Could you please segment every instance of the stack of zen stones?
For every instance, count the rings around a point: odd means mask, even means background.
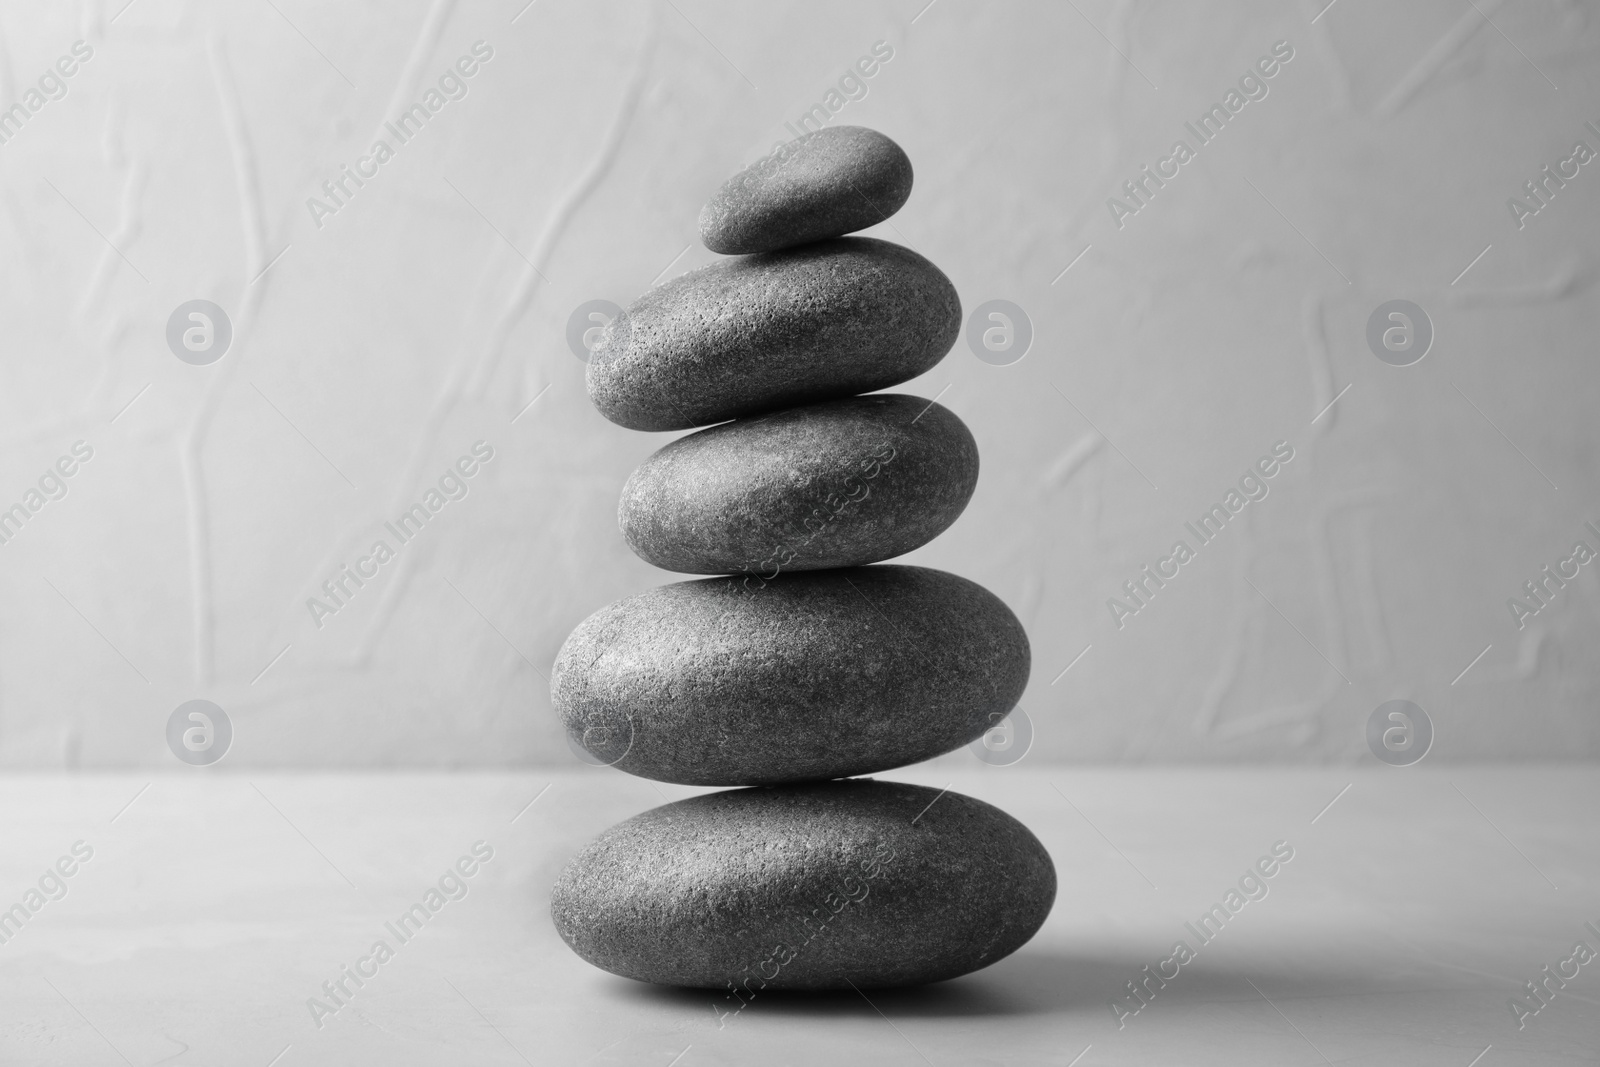
[[[979,461],[973,436],[950,410],[920,397],[873,392],[924,374],[948,352],[960,332],[961,304],[947,276],[916,252],[882,240],[841,236],[886,220],[908,200],[913,168],[899,145],[871,129],[836,126],[793,141],[725,183],[701,213],[705,246],[730,257],[650,290],[604,329],[586,372],[590,398],[609,420],[643,432],[700,429],[661,448],[633,473],[621,493],[620,527],[638,556],[669,571],[720,576],[666,585],[604,607],[580,624],[563,645],[552,673],[552,697],[570,738],[603,763],[659,782],[739,787],[660,806],[609,829],[571,861],[552,890],[552,915],[561,937],[585,960],[612,973],[654,983],[718,989],[741,1005],[761,990],[904,986],[951,978],[994,963],[1023,945],[1044,922],[1056,894],[1055,868],[1038,838],[998,808],[951,791],[852,777],[923,761],[973,742],[1017,704],[1030,670],[1030,647],[1018,618],[985,588],[942,570],[875,564],[926,544],[958,519],[975,488]]]

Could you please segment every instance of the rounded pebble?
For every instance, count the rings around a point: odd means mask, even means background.
[[[629,428],[652,431],[686,429],[797,405],[884,389],[925,373],[946,355],[961,331],[960,299],[949,279],[928,260],[907,248],[869,238],[840,238],[786,251],[728,259],[688,273],[648,291],[601,331],[587,366],[588,395],[605,418]]]
[[[762,992],[917,985],[957,977],[1001,960],[1029,940],[1049,915],[1056,893],[1055,869],[1045,848],[1023,824],[989,804],[957,793],[898,783],[852,780],[708,794],[655,808],[607,830],[568,865],[552,890],[551,909],[558,932],[579,956],[603,970],[641,981],[718,990],[728,995],[719,1012],[732,1013]]]
[[[882,222],[903,207],[911,192],[914,174],[908,156],[894,141],[877,131],[857,126],[840,126],[807,133],[782,145],[723,184],[698,217],[702,241],[713,253],[736,254],[767,252],[847,234]]]
[[[631,475],[622,492],[618,521],[628,543],[641,558],[666,570],[697,574],[756,573],[773,578],[778,572],[856,566],[900,556],[932,540],[957,520],[972,495],[980,469],[976,442],[960,419],[944,407],[912,395],[880,394],[819,403],[719,425],[679,439],[655,453]]]
[[[756,576],[704,579],[662,586],[601,608],[572,631],[558,654],[551,677],[552,701],[571,739],[607,764],[646,778],[692,785],[762,785],[850,776],[911,764],[962,747],[995,725],[1018,703],[1030,672],[1030,647],[1019,620],[998,598],[972,581],[942,571],[897,565],[785,573],[769,581]]]

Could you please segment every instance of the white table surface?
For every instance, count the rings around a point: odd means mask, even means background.
[[[704,1064],[1388,1064],[1450,1067],[1600,1063],[1600,961],[1590,964],[1520,1032],[1506,1002],[1524,982],[1565,957],[1600,919],[1600,770],[1591,766],[1076,770],[1023,765],[1005,768],[922,768],[883,776],[954,788],[1001,806],[1031,826],[1053,854],[1061,883],[1055,910],[1038,936],[1015,955],[977,974],[921,990],[797,998],[762,997],[719,1026],[710,993],[655,989],[594,970],[562,945],[547,916],[549,886],[566,858],[604,827],[655,804],[695,793],[596,767],[513,774],[240,774],[16,776],[0,784],[0,907],[9,907],[78,839],[95,854],[0,952],[0,1063],[9,1064],[594,1064],[693,1067]],[[1120,1030],[1107,1002],[1145,965],[1163,959],[1184,930],[1278,839],[1290,841],[1297,855],[1155,999]],[[495,857],[320,1030],[306,1004],[478,839],[491,843]]]

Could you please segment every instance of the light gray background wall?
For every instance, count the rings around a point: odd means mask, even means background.
[[[628,471],[669,438],[612,427],[591,409],[563,333],[572,308],[594,297],[626,303],[656,281],[712,260],[694,239],[697,209],[719,181],[763,152],[880,39],[894,56],[831,121],[878,127],[903,144],[918,170],[912,201],[875,235],[912,245],[951,275],[967,309],[1000,297],[1024,307],[1036,334],[1026,358],[1005,368],[981,363],[964,343],[908,391],[941,398],[977,435],[985,465],[976,498],[953,529],[904,561],[959,571],[1003,596],[1029,627],[1036,663],[1027,697],[1036,761],[1367,760],[1361,725],[1378,702],[1406,696],[1433,717],[1436,760],[1596,755],[1597,565],[1519,631],[1505,601],[1600,522],[1595,419],[1600,164],[1589,164],[1519,231],[1506,201],[1580,139],[1600,150],[1600,29],[1593,4],[1443,0],[1270,3],[747,3],[369,2],[114,0],[8,6],[0,15],[0,99],[16,101],[80,38],[94,55],[0,150],[0,499],[10,505],[80,438],[94,456],[0,553],[0,762],[12,767],[175,765],[162,730],[177,703],[205,696],[228,710],[238,735],[222,766],[472,766],[568,761],[542,678],[567,631],[594,608],[670,577],[633,558],[615,529],[614,502]],[[305,601],[479,439],[496,451],[469,491],[319,630]],[[1256,502],[1120,631],[1105,603],[1279,439],[1296,455]],[[494,57],[337,215],[315,224],[305,202],[479,39]],[[1137,216],[1116,227],[1105,203],[1281,39],[1295,57]],[[1396,297],[1422,305],[1438,335],[1426,359],[1404,369],[1380,363],[1363,339],[1369,313]],[[235,338],[220,363],[189,367],[166,349],[167,316],[194,297],[225,307]]]

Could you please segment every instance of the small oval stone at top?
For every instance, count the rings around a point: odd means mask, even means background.
[[[702,241],[709,250],[729,255],[772,251],[859,231],[895,215],[909,197],[913,181],[912,166],[904,151],[887,136],[861,126],[825,127],[785,143],[723,184],[701,211],[699,222]]]

